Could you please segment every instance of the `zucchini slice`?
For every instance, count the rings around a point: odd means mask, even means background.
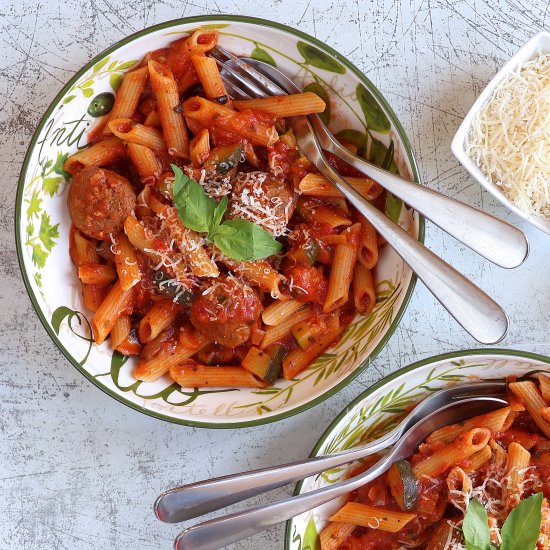
[[[243,156],[244,150],[243,146],[240,142],[235,144],[230,144],[225,146],[221,146],[213,150],[207,162],[208,165],[214,165],[215,171],[219,174],[225,174],[240,163]]]
[[[176,303],[184,305],[189,305],[196,299],[192,291],[188,289],[182,289],[180,284],[179,284],[164,271],[160,269],[155,272],[153,281],[159,292],[164,295],[172,299]]]
[[[280,345],[275,344],[263,350],[252,346],[242,362],[242,366],[272,386],[281,375],[282,369],[282,364],[283,360],[286,355],[286,349]]]
[[[388,472],[388,481],[392,495],[395,500],[402,510],[407,511],[414,511],[417,509],[418,495],[418,482],[412,468],[411,464],[406,460],[401,460],[394,463]]]

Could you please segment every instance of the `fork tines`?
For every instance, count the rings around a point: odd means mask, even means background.
[[[239,58],[221,46],[217,46],[209,52],[209,56],[215,59],[220,68],[220,73],[228,92],[232,97],[240,99],[260,98],[267,97],[274,95],[286,95],[287,92],[278,86],[263,74],[256,70],[243,60]]]

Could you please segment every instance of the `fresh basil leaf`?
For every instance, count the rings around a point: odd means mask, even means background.
[[[264,49],[256,45],[250,56],[253,59],[264,62],[276,68],[276,63],[272,56]]]
[[[324,124],[328,125],[330,121],[331,113],[331,107],[330,98],[326,90],[322,87],[320,83],[316,82],[312,82],[303,88],[303,92],[310,92],[314,93],[318,96],[325,102],[326,106],[323,112],[319,113],[318,116],[320,117]]]
[[[468,550],[489,550],[490,544],[490,533],[488,525],[488,516],[486,510],[477,499],[472,499],[469,503],[467,511],[462,526],[464,538]]]
[[[228,202],[227,196],[224,196],[220,202],[217,205],[215,209],[210,227],[207,238],[208,241],[213,241],[213,237],[218,231],[222,219],[224,214],[227,210]]]
[[[237,230],[232,234],[228,234],[226,230],[218,231],[214,236],[214,242],[221,252],[229,257],[239,261],[247,261],[265,258],[277,253],[281,250],[281,244],[268,232],[261,227],[247,220],[237,219],[225,221],[219,228],[226,227]]]
[[[171,165],[175,178],[173,189],[173,196],[174,204],[177,208],[179,217],[185,227],[198,232],[208,232],[211,227],[211,223],[217,206],[215,201],[206,195],[203,188],[199,183],[185,175],[181,169],[175,165]]]
[[[296,45],[298,50],[303,57],[306,63],[315,67],[321,69],[340,74],[345,74],[346,68],[333,58],[319,49],[311,45],[301,41],[298,41]]]
[[[357,99],[362,109],[368,129],[383,133],[388,133],[391,128],[391,124],[388,118],[371,92],[363,85],[359,84],[356,89]]]
[[[520,502],[512,511],[507,518],[501,530],[502,541],[501,546],[501,550],[533,550],[539,537],[542,517],[542,510],[543,493],[540,492]]]

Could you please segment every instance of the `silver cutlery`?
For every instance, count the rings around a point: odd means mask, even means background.
[[[444,261],[398,225],[393,222],[367,200],[330,166],[308,118],[302,116],[290,118],[290,123],[293,128],[298,147],[323,175],[328,178],[389,243],[460,325],[477,340],[486,344],[495,344],[505,337],[508,327],[508,320],[505,312],[496,302],[464,276]],[[264,97],[272,95],[273,83],[265,76],[252,67],[248,61],[243,61],[218,47],[216,54],[216,58],[222,69],[221,73],[230,94],[235,97]],[[525,246],[523,256],[527,255],[527,242],[522,233],[507,224],[469,207],[462,205],[497,226],[511,229],[511,240],[518,235],[523,236]],[[429,197],[438,199],[453,200],[433,192]],[[230,60],[225,62],[220,60],[220,52]],[[407,182],[409,186],[413,186],[418,190],[425,189],[420,186]]]
[[[175,523],[188,520],[220,509],[260,494],[327,470],[365,457],[393,445],[406,432],[424,417],[450,403],[477,395],[497,397],[506,397],[506,384],[502,382],[484,382],[473,384],[455,386],[441,390],[431,395],[418,404],[393,430],[380,439],[352,449],[329,455],[312,458],[288,464],[229,475],[173,488],[161,494],[154,504],[155,515],[162,521],[169,523]]]
[[[175,550],[215,550],[267,529],[275,525],[346,494],[362,486],[385,472],[395,461],[406,458],[413,454],[426,437],[441,427],[463,421],[474,416],[494,410],[507,404],[506,400],[496,397],[479,396],[455,401],[425,416],[410,428],[396,443],[390,451],[381,458],[370,468],[358,476],[301,495],[207,521],[183,530],[175,539]]]

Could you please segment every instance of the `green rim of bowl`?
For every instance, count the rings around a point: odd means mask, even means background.
[[[26,273],[24,264],[21,237],[19,231],[23,189],[29,162],[42,128],[62,98],[73,84],[90,68],[102,58],[136,39],[161,30],[184,24],[206,23],[215,21],[248,23],[278,29],[313,43],[333,56],[356,76],[369,90],[383,106],[395,127],[406,151],[412,170],[415,182],[421,183],[417,165],[410,143],[403,127],[386,100],[368,78],[364,75],[349,61],[333,49],[312,36],[279,23],[254,17],[218,15],[214,16],[198,16],[171,20],[139,31],[119,41],[96,56],[77,72],[56,96],[46,111],[33,135],[23,163],[19,178],[16,198],[15,227],[16,245],[19,265],[30,300],[39,318],[50,337],[66,358],[89,380],[107,394],[133,409],[158,419],[182,425],[207,428],[234,428],[258,426],[291,417],[318,404],[332,396],[355,379],[381,351],[395,331],[407,307],[416,283],[416,277],[413,273],[403,302],[387,332],[368,358],[344,379],[328,391],[314,399],[291,410],[266,418],[240,422],[219,424],[174,418],[142,407],[130,401],[112,390],[102,385],[78,364],[61,342],[50,326],[43,314]],[[419,241],[424,243],[425,223],[423,216],[419,215]]]
[[[519,350],[499,348],[478,348],[441,354],[424,359],[411,364],[391,373],[371,386],[365,391],[346,406],[330,424],[325,430],[310,453],[309,457],[315,457],[320,448],[331,434],[338,423],[359,403],[374,392],[393,380],[404,374],[408,373],[430,364],[445,360],[461,358],[476,355],[498,355],[512,357],[519,357],[525,359],[531,359],[550,364],[550,357],[534,353]],[[290,550],[291,542],[291,531],[292,519],[286,522],[285,535],[285,550]],[[303,485],[303,481],[299,481],[296,486],[293,495],[295,496],[299,494]]]

